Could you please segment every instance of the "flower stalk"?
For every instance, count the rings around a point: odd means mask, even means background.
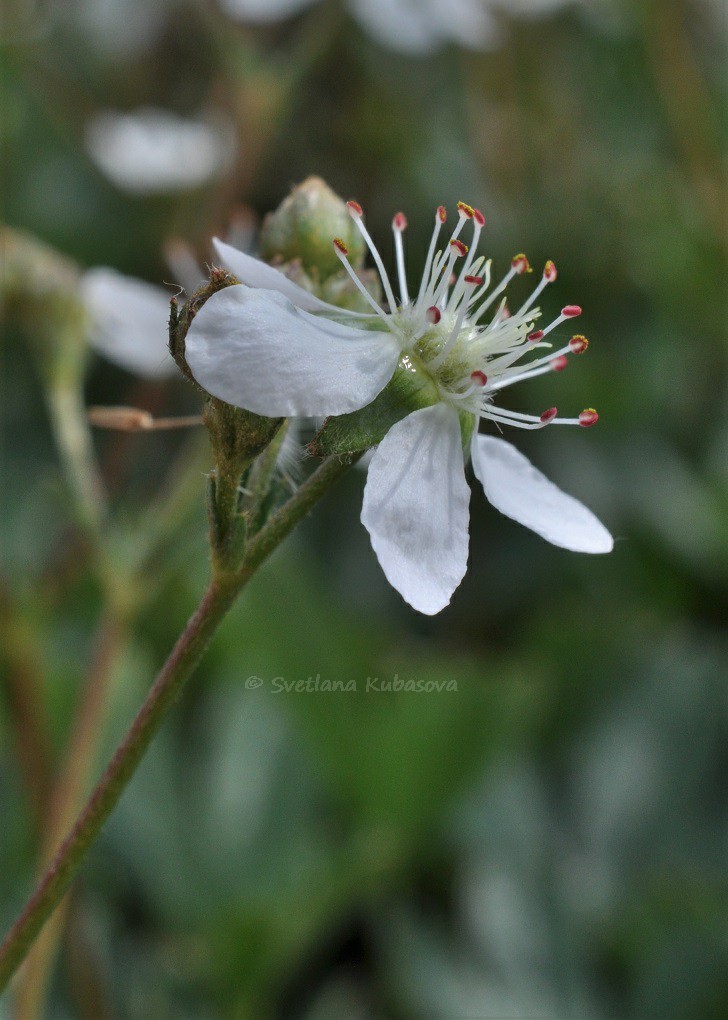
[[[61,900],[133,775],[144,754],[204,653],[212,637],[241,590],[271,553],[356,459],[356,455],[347,457],[329,456],[250,541],[241,566],[236,573],[218,574],[210,583],[203,597],[153,684],[144,702],[66,838],[60,846],[34,892],[0,947],[0,993],[4,990],[38,934]]]

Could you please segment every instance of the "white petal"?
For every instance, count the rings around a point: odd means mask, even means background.
[[[226,122],[183,118],[169,111],[153,108],[143,108],[130,113],[104,111],[91,118],[86,129],[86,143],[89,153],[96,164],[116,186],[131,192],[151,194],[195,188],[220,175],[228,167],[235,146],[233,125]]]
[[[490,47],[497,37],[497,26],[480,0],[394,0],[349,0],[354,14],[369,34],[378,42],[388,47],[413,55],[424,55],[451,41],[474,49]]]
[[[125,276],[110,268],[98,267],[86,272],[81,279],[81,295],[89,316],[88,339],[92,347],[111,361],[131,372],[149,378],[161,378],[175,373],[177,369],[168,349],[168,326],[170,311],[170,294],[146,282]]]
[[[526,457],[510,444],[499,438],[478,434],[473,437],[472,450],[473,467],[476,475],[482,484],[487,498],[493,506],[507,516],[529,528],[553,544],[573,551],[591,553],[608,553],[614,545],[611,535],[591,511],[573,497],[564,493],[531,464]]]
[[[562,8],[575,4],[579,0],[495,0],[495,5],[504,8],[510,16],[533,16],[538,17],[547,16]]]
[[[237,277],[240,282],[250,287],[279,292],[299,308],[311,312],[320,312],[339,317],[372,318],[372,314],[353,312],[325,302],[296,284],[277,269],[258,259],[244,253],[217,238],[213,238],[212,243],[221,266]]]
[[[320,416],[346,413],[364,407],[386,386],[395,369],[400,355],[399,346],[392,334],[360,330],[312,315],[292,305],[281,293],[235,285],[213,294],[195,316],[186,338],[186,358],[196,380],[211,394],[231,404],[268,416]]]
[[[414,412],[391,428],[376,450],[369,467],[361,518],[371,537],[372,545],[387,579],[409,604],[422,613],[433,615],[445,607],[465,574],[468,554],[469,488],[465,479],[459,420],[456,412],[442,403]]]
[[[220,0],[221,6],[224,12],[234,19],[254,23],[264,24],[291,17],[312,3],[312,0]]]

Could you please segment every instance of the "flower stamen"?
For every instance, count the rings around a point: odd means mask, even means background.
[[[429,287],[430,277],[437,242],[442,225],[446,222],[447,216],[446,210],[443,206],[439,206],[436,212],[435,225],[431,239],[416,303],[416,306],[420,306],[426,291]]]
[[[348,248],[340,238],[334,238],[333,243],[334,250],[350,278],[362,295],[371,306],[375,312],[385,323],[389,330],[391,327],[391,318],[376,300],[369,292],[349,262],[348,257]]]
[[[539,282],[529,297],[524,303],[516,314],[519,315],[531,308],[545,287],[556,280],[557,276],[556,266],[550,259],[545,265],[543,273]]]
[[[380,276],[382,284],[391,312],[395,312],[398,308],[389,278],[380,255],[363,221],[363,210],[359,203],[352,200],[347,203],[349,213],[357,228],[360,232],[373,258]]]
[[[406,218],[402,212],[398,212],[393,219],[392,226],[394,237],[396,259],[400,292],[400,297],[402,306],[409,304],[409,297],[405,267],[403,239],[403,233],[407,226],[407,222]]]

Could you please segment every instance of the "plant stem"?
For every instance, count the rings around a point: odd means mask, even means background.
[[[234,574],[220,574],[213,578],[201,601],[153,684],[144,702],[80,814],[0,948],[0,993],[4,990],[44,924],[59,903],[135,771],[145,752],[204,652],[213,635],[242,588],[271,553],[356,459],[332,456],[325,461],[318,468],[251,541],[240,570]]]
[[[98,751],[108,709],[111,684],[117,659],[126,637],[126,624],[115,611],[109,610],[100,622],[93,652],[68,745],[64,753],[64,765],[50,796],[48,815],[40,857],[40,868],[46,868],[79,810]],[[14,1012],[15,1020],[32,1020],[45,1014],[44,1006],[49,978],[59,942],[63,933],[70,903],[66,897],[35,943],[20,973]]]
[[[106,501],[102,482],[97,467],[79,383],[51,380],[48,386],[47,399],[56,440],[64,463],[66,475],[70,482],[80,522],[94,538],[98,537],[106,510]]]
[[[44,704],[43,671],[34,635],[11,598],[5,584],[0,584],[0,664],[6,689],[9,722],[17,745],[18,757],[29,800],[33,810],[33,823],[41,832],[46,810],[52,765],[52,744],[50,727]]]

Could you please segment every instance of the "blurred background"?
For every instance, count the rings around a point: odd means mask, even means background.
[[[724,119],[726,16],[721,0],[221,0],[217,1],[15,0],[6,4],[1,51],[3,220],[22,233],[7,247],[3,347],[2,569],[0,591],[0,922],[7,928],[29,893],[60,776],[68,775],[69,733],[83,751],[74,782],[82,790],[114,747],[198,599],[208,576],[202,473],[210,466],[203,434],[93,434],[112,523],[98,536],[88,445],[62,396],[82,390],[86,404],[131,404],[162,415],[197,413],[195,392],[164,365],[164,307],[187,271],[208,260],[215,232],[254,247],[261,218],[311,173],[360,203],[387,260],[393,212],[406,212],[411,280],[419,279],[435,206],[463,200],[481,207],[489,221],[482,245],[500,272],[523,249],[536,267],[554,257],[561,278],[544,303],[547,314],[578,301],[592,348],[566,372],[517,388],[515,409],[598,407],[599,427],[509,436],[547,475],[593,508],[618,539],[612,556],[588,558],[558,550],[500,515],[473,489],[470,570],[448,609],[434,619],[416,615],[385,583],[359,519],[364,473],[353,470],[253,581],[236,605],[91,854],[38,980],[0,1003],[0,1016],[256,1018],[719,1018],[728,1012],[725,772],[728,552]],[[140,374],[92,351],[88,327],[58,294],[75,293],[81,271],[102,266],[166,289],[152,371]],[[457,690],[438,693],[366,692],[367,677],[454,680]],[[356,693],[281,693],[275,683],[316,677],[355,682]],[[89,689],[103,692],[84,737],[78,709]],[[128,302],[111,290],[105,312],[117,312],[123,325]]]

